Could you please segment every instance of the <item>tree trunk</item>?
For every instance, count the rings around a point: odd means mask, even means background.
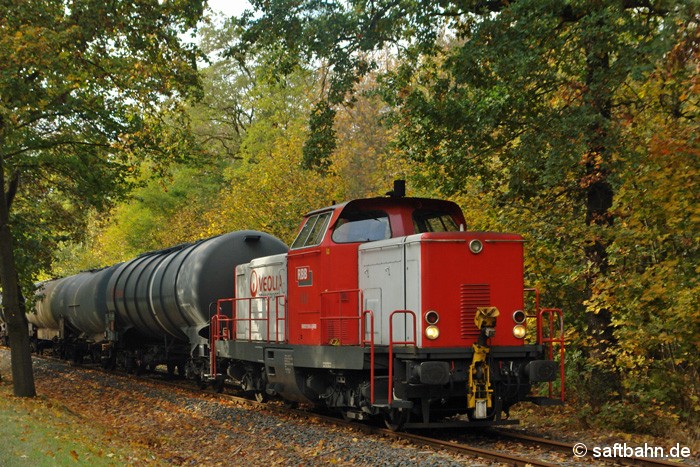
[[[595,119],[588,127],[587,144],[587,152],[584,158],[585,174],[580,184],[584,192],[586,207],[586,224],[590,227],[610,227],[613,223],[612,209],[614,192],[609,180],[609,168],[611,157],[609,143],[612,101],[612,91],[607,76],[610,71],[610,58],[603,41],[597,36],[589,45],[587,64],[587,91],[585,102]],[[604,306],[587,312],[588,335],[591,340],[588,355],[595,363],[591,372],[589,381],[590,401],[594,403],[609,401],[611,393],[619,392],[619,377],[609,350],[615,343],[610,309]],[[593,241],[585,246],[585,255],[589,265],[589,272],[586,278],[586,291],[587,299],[594,298],[596,283],[607,274],[608,266],[607,240],[596,232]]]
[[[0,156],[0,284],[2,288],[2,301],[11,350],[11,364],[15,397],[34,397],[36,393],[33,375],[28,324],[25,313],[25,304],[20,289],[17,270],[15,261],[13,241],[9,223],[9,214],[13,197],[12,188],[8,194],[5,190],[4,162]],[[12,181],[11,186],[17,186]]]

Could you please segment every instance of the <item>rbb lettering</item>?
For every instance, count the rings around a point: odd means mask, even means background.
[[[307,266],[304,266],[296,268],[296,275],[297,285],[301,287],[310,286],[313,284],[313,275],[311,269]]]
[[[297,271],[297,280],[299,281],[303,281],[308,279],[308,268],[304,267],[302,268],[298,268]]]

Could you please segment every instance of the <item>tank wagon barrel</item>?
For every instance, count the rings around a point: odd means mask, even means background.
[[[98,270],[86,271],[70,277],[40,283],[36,293],[37,301],[34,310],[27,315],[28,321],[39,329],[42,338],[49,338],[55,335],[63,336],[63,326],[70,326],[73,330],[88,336],[101,336],[104,331],[106,310],[105,295],[105,286],[111,272],[110,267]]]
[[[217,299],[230,296],[233,287],[235,267],[258,257],[287,252],[287,246],[277,238],[262,232],[247,230],[233,232],[192,243],[143,254],[132,260],[99,270],[83,272],[76,275],[43,283],[38,287],[34,310],[28,313],[28,319],[38,330],[38,337],[44,339],[56,337],[66,341],[100,344],[91,353],[108,349],[108,359],[114,359],[121,348],[134,355],[132,350],[150,345],[153,355],[167,353],[153,348],[167,344],[173,352],[172,342],[180,343],[182,348],[175,351],[189,352],[191,347],[205,343],[207,335],[203,330],[208,327],[210,316]],[[149,358],[151,364],[157,363],[158,357]],[[74,349],[68,355],[76,354]]]
[[[286,245],[271,235],[255,231],[237,231],[194,243],[145,254],[115,267],[107,286],[107,308],[120,323],[123,330],[134,330],[145,337],[151,337],[161,340],[165,337],[183,341],[193,340],[203,328],[208,326],[213,307],[218,299],[230,296],[234,281],[235,265],[246,263],[255,258],[288,251]]]

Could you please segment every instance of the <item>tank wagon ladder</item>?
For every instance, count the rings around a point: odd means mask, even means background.
[[[540,303],[540,291],[536,288],[525,288],[525,292],[534,292],[535,296],[535,313],[537,333],[537,344],[545,346],[549,360],[554,360],[554,346],[558,345],[560,382],[560,389],[558,399],[562,404],[565,400],[565,340],[563,311],[558,308],[541,308]],[[549,399],[554,399],[554,391],[553,384],[550,380],[549,384]],[[559,325],[555,329],[555,322]]]

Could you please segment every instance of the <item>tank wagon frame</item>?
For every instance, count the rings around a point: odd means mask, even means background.
[[[208,353],[208,326],[217,298],[230,294],[234,266],[257,257],[287,251],[285,243],[265,233],[254,231],[238,231],[196,242],[143,254],[133,260],[102,269],[84,272],[74,276],[45,282],[39,285],[34,313],[28,313],[28,320],[37,330],[37,339],[55,341],[54,349],[61,357],[81,361],[86,355],[109,369],[118,365],[136,373],[165,363],[171,373],[177,368],[193,377],[201,377],[192,362]]]

